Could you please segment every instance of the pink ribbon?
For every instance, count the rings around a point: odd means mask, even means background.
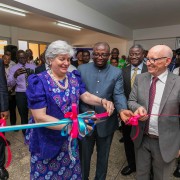
[[[8,152],[8,156],[6,166],[6,168],[9,167],[10,164],[12,159],[12,154],[10,148],[6,139],[6,138],[3,133],[0,132],[0,137],[2,137],[6,144]],[[2,127],[6,126],[6,121],[3,117],[1,120],[0,118],[0,127]]]
[[[72,126],[72,128],[70,132],[70,136],[73,138],[77,138],[78,136],[78,132],[79,134],[78,129],[78,124],[77,113],[78,115],[77,110],[77,106],[74,102],[72,105],[72,112],[67,112],[64,116],[65,118],[69,118],[73,121]]]
[[[142,116],[138,115],[135,115],[137,116],[133,116],[129,118],[129,119],[125,124],[127,125],[136,126],[136,133],[134,137],[132,137],[133,142],[138,136],[139,132],[138,119]],[[166,116],[180,117],[180,115],[176,114],[146,114],[149,116],[161,116],[168,117]]]
[[[138,119],[140,118],[140,115],[138,115],[130,117],[128,121],[127,120],[126,125],[129,125],[137,127],[136,128],[136,135],[135,133],[134,137],[131,138],[133,141],[138,137],[139,133]]]
[[[72,128],[70,132],[70,136],[73,138],[77,138],[79,133],[78,126],[78,115],[77,108],[77,104],[73,103],[72,106],[72,112],[69,112],[65,113],[64,117],[66,118],[70,118],[73,122],[72,124]],[[109,115],[107,114],[109,113],[105,112],[100,114],[95,114],[94,117],[97,118],[101,118],[106,117]]]

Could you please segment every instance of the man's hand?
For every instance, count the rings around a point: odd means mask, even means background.
[[[141,106],[141,107],[138,108],[134,113],[134,115],[139,115],[142,116],[138,119],[141,121],[144,121],[148,119],[148,117],[147,112],[145,108]]]
[[[129,119],[130,118],[135,115],[133,113],[133,112],[129,110],[120,110],[119,114],[121,119],[122,120],[126,123]]]
[[[26,73],[26,70],[24,68],[20,68],[16,70],[14,74],[14,78],[16,78],[20,75]]]
[[[8,119],[9,113],[8,111],[4,111],[6,112],[1,112],[0,114],[1,118],[3,118]]]
[[[105,99],[101,99],[103,100],[101,101],[103,106],[106,110],[107,111],[109,116],[112,114],[115,108],[114,109],[114,104],[112,102]]]

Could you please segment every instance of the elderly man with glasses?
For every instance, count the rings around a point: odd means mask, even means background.
[[[167,68],[171,61],[172,57],[172,50],[168,46],[162,45],[158,45],[151,48],[147,56],[147,64],[148,72],[136,76],[135,82],[129,98],[128,103],[129,109],[133,111],[135,115],[140,115],[139,122],[139,133],[137,137],[134,141],[135,150],[136,156],[136,164],[137,180],[150,180],[150,175],[151,167],[153,168],[154,178],[156,180],[169,180],[169,176],[172,171],[171,169],[174,163],[175,158],[180,154],[180,124],[178,114],[179,114],[180,96],[180,77],[169,72]],[[136,132],[136,128],[132,127],[131,135],[134,136]]]

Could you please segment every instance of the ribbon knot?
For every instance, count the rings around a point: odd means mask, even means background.
[[[135,133],[134,137],[130,138],[134,141],[138,136],[139,132],[138,120],[140,117],[140,115],[138,115],[130,117],[128,121],[127,120],[126,125],[136,126],[136,135]]]

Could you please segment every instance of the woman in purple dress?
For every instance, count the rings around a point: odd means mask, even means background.
[[[45,55],[46,63],[49,65],[49,69],[37,75],[31,75],[28,80],[27,96],[28,98],[28,105],[32,113],[32,117],[29,123],[50,122],[54,122],[64,118],[64,113],[71,111],[71,107],[72,103],[79,104],[79,99],[88,104],[95,105],[102,105],[110,115],[113,111],[114,106],[113,106],[112,102],[100,98],[86,91],[85,86],[82,82],[76,70],[72,73],[66,71],[70,64],[70,59],[73,55],[73,48],[65,42],[59,40],[50,44],[47,49]],[[30,179],[35,179],[42,180],[46,179],[57,180],[70,180],[81,179],[81,170],[79,157],[78,146],[75,147],[75,161],[71,160],[68,152],[69,136],[62,136],[60,131],[66,125],[64,124],[46,128],[38,128],[27,131],[26,139],[29,143],[29,148],[31,155],[31,166]]]

